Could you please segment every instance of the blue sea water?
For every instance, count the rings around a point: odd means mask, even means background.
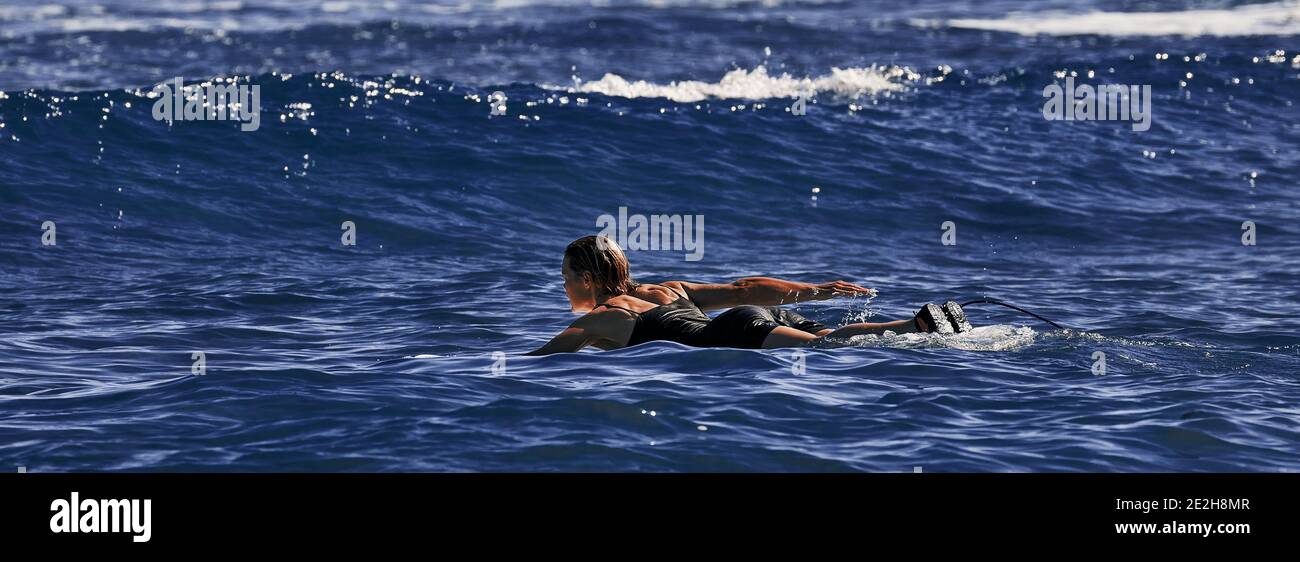
[[[0,461],[32,471],[973,471],[1293,471],[1300,467],[1300,240],[1300,4],[1293,2],[740,2],[413,2],[41,0],[0,7]],[[615,351],[523,357],[573,320],[558,274],[562,249],[622,206],[632,213],[704,216],[704,259],[688,262],[681,251],[629,252],[638,280],[724,281],[760,274],[816,282],[843,279],[879,289],[877,298],[799,303],[800,313],[828,324],[905,317],[925,302],[990,296],[1017,304],[1069,327],[1061,331],[1010,310],[970,306],[978,331],[961,336],[873,336],[797,352],[689,348],[662,341]],[[236,122],[161,122],[152,118],[150,88],[177,75],[192,83],[226,76],[261,87],[261,127],[245,133]],[[1151,85],[1152,128],[1136,133],[1127,122],[1045,121],[1043,87],[1065,81]],[[813,92],[802,117],[788,110],[797,92]],[[506,115],[490,115],[488,95],[506,94]],[[341,244],[343,221],[356,225],[356,247]],[[1242,245],[1244,221],[1256,224],[1256,245]],[[56,245],[42,245],[44,221],[55,223]],[[205,356],[206,374],[191,374],[195,352]],[[941,243],[948,220],[957,244]]]

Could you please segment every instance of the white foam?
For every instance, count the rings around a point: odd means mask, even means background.
[[[65,6],[53,4],[44,4],[46,5],[26,6],[0,6],[0,21],[12,21],[37,20],[64,16],[69,11]]]
[[[160,2],[156,2],[152,7],[166,12],[199,13],[213,11],[238,11],[243,9],[243,3],[238,0],[219,0],[210,2],[199,0],[167,0]]]
[[[1037,334],[1032,328],[1007,325],[992,325],[978,327],[968,332],[959,334],[943,335],[932,333],[919,333],[872,335],[856,336],[850,339],[850,344],[857,347],[937,348],[950,348],[968,351],[987,351],[994,352],[1018,350],[1034,343]]]
[[[122,18],[110,16],[95,16],[93,17],[70,17],[57,22],[62,31],[72,33],[103,31],[121,32],[128,31],[146,31],[165,28],[172,29],[197,29],[206,27],[223,29],[228,31],[238,29],[238,24],[228,19],[215,24],[196,18]]]
[[[750,70],[738,69],[726,73],[718,82],[686,81],[658,84],[642,80],[630,81],[616,74],[606,74],[599,80],[581,83],[568,90],[575,93],[594,93],[627,98],[663,98],[677,102],[695,102],[707,99],[749,99],[794,98],[801,94],[818,93],[829,93],[839,97],[851,98],[901,90],[906,87],[905,82],[919,78],[915,73],[905,67],[882,67],[873,65],[867,68],[854,67],[845,69],[833,68],[830,74],[812,78],[794,78],[786,72],[779,76],[770,76],[763,65]]]
[[[1114,36],[1226,36],[1293,35],[1300,34],[1300,2],[1290,1],[1240,6],[1228,9],[1204,9],[1164,12],[1100,12],[1080,13],[1049,12],[1033,14],[1025,13],[1014,13],[1002,19],[955,19],[944,22],[926,21],[913,22],[923,26],[944,25],[961,28],[1009,32],[1024,35],[1079,35],[1084,34]]]

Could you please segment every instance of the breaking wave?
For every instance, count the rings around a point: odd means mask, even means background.
[[[677,102],[695,102],[707,99],[749,99],[794,98],[801,94],[828,93],[840,98],[854,98],[904,90],[908,82],[918,79],[919,75],[907,68],[895,66],[880,66],[845,68],[832,68],[830,74],[816,77],[796,78],[787,73],[776,76],[769,74],[766,68],[760,65],[752,70],[738,69],[727,72],[717,83],[691,80],[658,84],[642,80],[630,81],[619,75],[608,73],[598,80],[578,84],[571,91],[582,93],[595,93],[626,98],[663,98]]]
[[[1300,34],[1300,2],[1287,2],[1240,6],[1228,9],[1201,9],[1166,12],[1107,12],[1099,11],[1077,14],[1058,12],[1032,14],[1016,13],[1000,19],[954,19],[943,22],[949,27],[1007,32],[1025,35],[1178,36],[1251,36]],[[934,22],[918,22],[925,27]]]

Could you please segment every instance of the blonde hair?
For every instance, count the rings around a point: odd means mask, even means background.
[[[591,235],[577,239],[567,246],[564,255],[568,259],[570,269],[579,274],[589,273],[597,287],[612,296],[626,294],[633,290],[638,284],[631,279],[628,260],[619,246],[608,237]]]

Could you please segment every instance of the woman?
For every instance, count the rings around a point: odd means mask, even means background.
[[[803,346],[827,338],[844,338],[865,334],[968,331],[971,327],[959,305],[950,301],[942,308],[928,303],[914,318],[883,323],[854,323],[834,330],[775,305],[853,295],[872,295],[874,291],[841,280],[817,285],[762,277],[744,278],[728,284],[706,284],[677,281],[642,285],[632,281],[627,260],[621,249],[607,237],[587,236],[574,241],[565,250],[562,266],[565,290],[573,312],[585,314],[545,345],[527,355],[575,352],[589,345],[608,350],[656,340],[667,340],[698,347],[775,348]],[[703,311],[730,308],[712,320]]]

